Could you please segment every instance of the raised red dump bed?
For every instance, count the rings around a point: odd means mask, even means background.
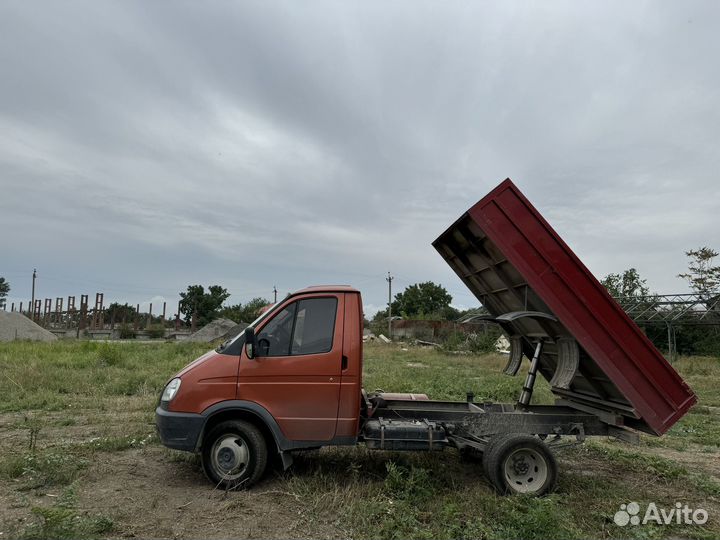
[[[501,318],[502,326],[511,336],[515,350],[531,359],[538,340],[544,341],[538,371],[550,382],[552,391],[562,404],[597,414],[606,422],[660,435],[666,432],[696,401],[696,396],[668,362],[514,184],[508,178],[471,208],[432,244],[478,299],[494,317],[517,312],[540,312],[551,316],[508,316]],[[515,354],[515,370],[510,366],[505,370],[516,371],[520,355]]]

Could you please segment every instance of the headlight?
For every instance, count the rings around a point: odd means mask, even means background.
[[[167,384],[163,392],[161,397],[161,401],[168,402],[174,398],[178,391],[180,387],[181,383],[181,379],[177,378],[174,378]]]

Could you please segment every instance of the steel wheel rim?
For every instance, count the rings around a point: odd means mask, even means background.
[[[549,472],[549,469],[547,461],[540,451],[530,448],[519,448],[514,451],[505,459],[504,464],[503,471],[507,485],[514,491],[520,493],[530,493],[538,491],[543,487],[547,480]]]
[[[243,438],[236,434],[227,434],[217,439],[213,445],[210,453],[212,466],[224,480],[234,480],[243,475],[247,468],[249,460],[249,452],[248,447]]]

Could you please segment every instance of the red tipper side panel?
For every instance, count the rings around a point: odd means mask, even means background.
[[[435,246],[485,305],[483,296],[492,295],[496,290],[483,290],[482,284],[490,281],[478,281],[468,269],[474,264],[456,248],[448,248],[443,239],[456,232],[453,227],[462,226],[466,238],[473,222],[486,237],[487,245],[501,253],[506,270],[493,261],[489,263],[501,277],[517,272],[525,282],[525,297],[536,298],[533,308],[543,304],[558,320],[557,335],[569,334],[581,347],[580,368],[577,376],[568,388],[552,390],[570,402],[587,403],[593,401],[617,404],[619,413],[633,418],[627,425],[658,434],[666,432],[696,401],[695,395],[663,356],[512,182],[508,178],[474,206],[452,227],[436,241]],[[550,356],[544,364],[546,378],[550,378],[556,365]],[[457,258],[466,261],[461,272],[459,264]],[[470,242],[473,246],[479,234],[474,233]],[[503,306],[501,301],[494,311]]]

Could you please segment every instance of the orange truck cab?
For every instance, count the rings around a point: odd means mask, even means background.
[[[183,369],[168,383],[156,412],[157,426],[162,442],[170,448],[195,452],[202,451],[204,469],[212,481],[220,482],[229,468],[246,459],[245,474],[230,479],[252,483],[262,474],[269,446],[278,452],[287,467],[291,462],[290,451],[332,445],[356,444],[360,426],[363,318],[360,292],[348,286],[309,287],[296,292],[274,306],[249,326],[244,333],[202,356]],[[261,463],[251,463],[258,453],[262,453]],[[248,335],[253,337],[253,343],[246,347]]]
[[[248,326],[245,332],[192,362],[166,384],[156,411],[156,423],[162,443],[171,448],[200,453],[204,470],[213,484],[229,488],[248,487],[261,478],[270,455],[277,455],[285,467],[291,466],[293,450],[362,443],[371,449],[441,451],[447,447],[482,455],[485,475],[500,493],[545,494],[554,488],[558,471],[551,447],[564,437],[611,436],[628,440],[636,440],[638,431],[661,436],[693,406],[697,398],[679,375],[511,181],[507,179],[461,216],[432,244],[488,311],[487,320],[497,323],[512,343],[504,373],[515,377],[525,357],[530,363],[516,403],[476,402],[469,391],[464,401],[433,401],[423,394],[366,393],[362,390],[363,334],[362,302],[359,291],[348,286],[308,287],[285,298]],[[533,386],[537,376],[545,377],[556,400],[554,405],[532,405]]]

